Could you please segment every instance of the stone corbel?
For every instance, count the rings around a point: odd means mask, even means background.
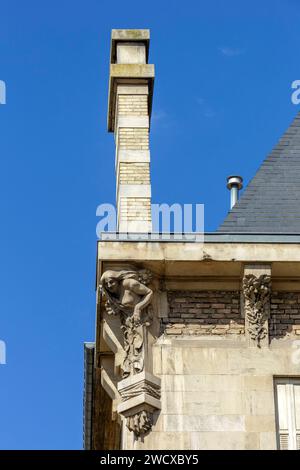
[[[123,336],[123,354],[121,366],[122,380],[118,382],[117,386],[120,399],[117,410],[125,418],[128,429],[134,433],[137,438],[150,431],[152,427],[152,416],[154,411],[160,409],[160,380],[152,374],[152,343],[153,337],[149,331],[153,318],[152,302],[153,298],[153,291],[149,286],[153,277],[148,270],[133,270],[111,270],[105,271],[101,278],[101,286],[106,299],[106,313],[110,315],[119,317]],[[106,326],[103,331],[107,336],[113,350],[118,351],[120,348],[115,337]]]
[[[244,275],[242,285],[244,303],[245,319],[246,334],[248,338],[248,342],[250,346],[256,346],[260,348],[269,344],[268,321],[270,314],[271,273],[271,267],[268,265],[247,265],[244,269]]]
[[[136,375],[132,375],[118,383],[118,388],[122,401],[118,407],[118,412],[126,418],[126,423],[129,430],[133,432],[138,437],[146,433],[151,430],[153,422],[153,412],[157,410],[161,409],[160,398],[160,393],[161,383],[160,379],[151,374],[144,371]]]

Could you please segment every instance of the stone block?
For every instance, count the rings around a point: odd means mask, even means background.
[[[245,400],[247,412],[248,415],[275,415],[274,402],[274,396],[273,391],[252,391],[250,392],[245,392]]]
[[[161,350],[161,349],[158,345],[154,346],[152,350],[153,364],[153,372],[155,376],[157,374],[160,375],[162,371]]]
[[[182,415],[164,415],[164,430],[167,432],[191,432],[195,431],[208,432],[224,432],[222,433],[237,431],[245,431],[245,420],[243,416],[235,415],[221,415],[217,416],[211,415],[194,416]]]
[[[165,374],[182,374],[184,366],[183,365],[182,352],[182,348],[162,347],[162,373]]]
[[[183,414],[185,409],[184,404],[185,399],[186,401],[186,393],[182,392],[174,392],[172,391],[168,392],[164,391],[161,398],[162,412],[164,414],[173,414],[177,415],[179,414]]]
[[[183,450],[190,449],[191,443],[190,438],[190,434],[187,432],[162,432],[152,432],[144,437],[144,442],[139,441],[135,441],[134,446],[135,450],[173,450]]]
[[[225,433],[219,432],[191,432],[191,450],[254,450],[259,449],[259,435],[256,433],[232,432],[229,431]]]
[[[271,375],[247,375],[243,377],[245,390],[254,391],[267,391],[272,392],[273,390],[273,376]]]
[[[276,434],[275,432],[262,432],[259,434],[260,440],[260,450],[275,450],[277,449]]]
[[[246,431],[249,432],[275,432],[275,416],[273,415],[249,415],[245,416],[245,421]]]
[[[217,389],[214,391],[201,391],[193,392],[185,391],[182,399],[183,403],[183,413],[191,416],[198,415],[231,415],[229,414],[238,415],[238,414],[243,415],[246,411],[244,398],[242,392],[224,391],[221,389]]]
[[[227,369],[227,350],[222,350],[214,348],[184,348],[182,351],[182,370],[184,374],[194,374],[198,375],[202,373],[210,373],[217,374],[222,372]]]

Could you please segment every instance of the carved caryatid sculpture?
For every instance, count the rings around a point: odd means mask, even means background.
[[[243,290],[245,301],[245,310],[248,322],[248,331],[250,338],[256,342],[258,347],[260,347],[260,343],[267,335],[267,330],[264,325],[265,322],[268,318],[270,310],[269,306],[271,285],[271,277],[266,274],[261,275],[257,277],[253,274],[247,274],[243,280]]]
[[[101,286],[106,298],[106,310],[109,315],[119,315],[123,332],[125,357],[122,366],[122,373],[123,379],[131,379],[129,383],[125,380],[119,383],[119,391],[126,409],[127,426],[137,437],[151,430],[152,424],[152,412],[155,407],[151,407],[147,401],[141,402],[139,406],[128,406],[135,398],[148,396],[159,403],[160,389],[154,376],[149,375],[149,370],[145,371],[145,364],[147,328],[152,322],[152,308],[151,303],[154,292],[146,285],[151,281],[152,275],[148,270],[131,271],[127,270],[114,271],[109,269],[101,276]],[[152,376],[155,383],[150,381]]]
[[[101,278],[101,284],[107,300],[106,305],[107,314],[120,315],[120,317],[124,338],[125,359],[123,363],[123,378],[143,371],[144,363],[142,351],[144,342],[143,333],[143,326],[148,326],[151,321],[152,315],[150,303],[153,295],[153,291],[145,285],[151,280],[151,276],[150,272],[143,270],[138,272],[132,271],[115,271],[109,270],[104,273]]]

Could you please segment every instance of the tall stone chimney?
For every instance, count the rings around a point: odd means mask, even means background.
[[[116,173],[116,195],[118,219],[118,232],[151,232],[152,228],[151,213],[150,157],[149,144],[149,134],[154,78],[154,65],[148,64],[148,57],[150,34],[149,30],[112,30],[111,42],[110,75],[108,113],[108,132],[114,132],[116,151],[115,165]]]

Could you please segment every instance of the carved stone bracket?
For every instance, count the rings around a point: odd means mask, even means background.
[[[250,273],[245,275],[243,281],[243,291],[245,303],[245,309],[247,325],[247,331],[251,340],[255,341],[258,347],[261,347],[261,343],[268,335],[267,323],[270,313],[271,276],[268,274],[262,274],[258,276]]]
[[[126,423],[129,430],[134,432],[137,437],[147,433],[151,430],[153,422],[153,411],[161,409],[160,398],[160,389],[161,383],[160,379],[147,372],[142,372],[142,373],[134,375],[118,383],[118,388],[122,401],[118,407],[118,412],[126,418]]]
[[[152,414],[155,409],[160,409],[160,380],[152,375],[151,352],[151,346],[148,339],[153,316],[152,302],[153,290],[147,285],[151,282],[152,276],[148,270],[123,270],[115,271],[111,270],[105,271],[101,278],[101,286],[106,299],[105,309],[108,315],[119,315],[123,337],[123,360],[121,366],[123,379],[118,384],[118,388],[122,401],[118,408],[118,412],[126,418],[128,429],[134,432],[137,437],[151,430],[152,426]]]

